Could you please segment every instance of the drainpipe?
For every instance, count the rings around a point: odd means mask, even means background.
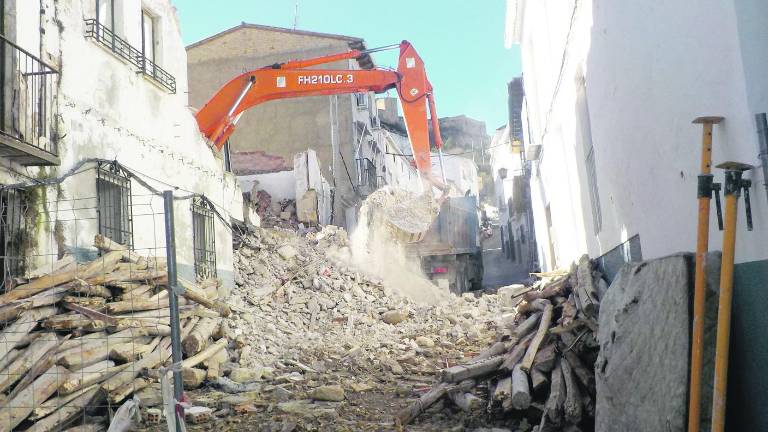
[[[768,198],[768,122],[766,113],[760,113],[755,115],[756,119],[759,142],[759,151],[758,156],[761,161],[761,163],[763,174],[764,187],[766,188],[766,194]]]

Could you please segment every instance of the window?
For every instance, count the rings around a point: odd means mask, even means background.
[[[131,190],[131,181],[129,176],[116,162],[106,163],[100,162],[97,171],[96,187],[97,191],[97,208],[99,233],[118,243],[133,248],[132,225]]]
[[[97,21],[102,25],[111,31],[115,33],[115,13],[114,0],[96,0],[96,13]]]
[[[1,250],[0,263],[3,273],[3,288],[8,290],[10,280],[15,277],[23,276],[24,271],[26,245],[24,243],[25,237],[25,226],[27,205],[26,190],[10,188],[0,190],[0,246]]]
[[[602,216],[596,172],[595,152],[592,139],[591,130],[591,122],[587,97],[585,80],[582,77],[577,81],[579,85],[577,97],[577,120],[580,133],[582,146],[584,153],[586,175],[589,189],[590,203],[592,212],[594,233],[596,235],[602,230]]]
[[[196,276],[201,279],[216,278],[215,230],[214,232],[214,215],[213,206],[207,198],[200,196],[193,199],[191,208],[192,212],[193,232],[194,261]]]
[[[360,110],[364,109],[368,107],[368,94],[366,93],[355,93],[355,97],[356,105]]]
[[[155,18],[150,13],[145,10],[142,10],[141,25],[141,52],[145,62],[144,69],[147,74],[154,76],[154,69],[156,61],[156,46],[157,42],[156,37],[156,31]]]

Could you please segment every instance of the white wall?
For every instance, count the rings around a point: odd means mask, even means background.
[[[763,102],[750,105],[748,95],[759,94],[765,79],[748,90],[745,78],[766,71],[765,56],[746,62],[742,59],[742,51],[756,52],[755,44],[766,46],[756,35],[766,27],[765,16],[740,37],[734,0],[703,0],[693,9],[688,1],[646,2],[610,2],[546,0],[536,1],[512,0],[522,24],[515,37],[521,45],[530,134],[526,134],[526,144],[543,144],[542,158],[534,166],[532,185],[537,232],[545,264],[550,258],[544,208],[550,204],[558,265],[566,265],[584,251],[597,257],[638,233],[644,259],[695,249],[696,188],[700,154],[701,126],[690,124],[696,116],[723,115],[727,121],[715,127],[713,161],[734,160],[758,165],[754,113],[767,110],[763,96],[749,96]],[[758,185],[751,190],[755,231],[746,232],[742,204],[737,241],[737,263],[768,258],[768,205],[764,191]],[[597,233],[592,220],[592,199],[588,191],[586,155],[590,137],[594,148],[602,227]],[[719,249],[722,235],[717,231],[713,207],[710,248]],[[765,182],[759,171],[748,174],[757,185]],[[722,170],[714,169],[716,179],[723,180]],[[516,27],[508,23],[508,31]]]
[[[296,192],[295,185],[296,181],[294,171],[289,171],[281,171],[273,173],[266,173],[242,176],[238,176],[239,183],[242,190],[247,192],[251,192],[255,183],[257,183],[257,190],[263,190],[270,194],[273,203],[285,199],[296,200]]]
[[[158,17],[158,64],[176,78],[177,92],[171,94],[107,49],[84,37],[85,28],[83,20],[95,17],[95,2],[91,0],[43,0],[45,14],[41,22],[21,28],[26,32],[38,34],[41,24],[45,30],[43,57],[49,59],[61,72],[57,99],[60,118],[58,125],[60,166],[41,170],[36,175],[41,177],[61,175],[83,159],[96,158],[115,160],[139,174],[154,188],[161,190],[177,188],[176,195],[203,194],[212,201],[228,223],[230,215],[242,220],[242,194],[233,175],[224,171],[222,159],[212,151],[199,133],[195,120],[187,107],[186,54],[181,38],[175,9],[168,0],[145,0],[141,2],[120,2],[122,22],[117,26],[131,45],[140,47],[141,4]],[[162,202],[134,179],[133,191],[141,205],[151,207],[153,216],[137,217],[133,222],[136,248],[163,247],[164,233],[156,214],[162,219]],[[190,277],[193,265],[191,212],[189,200],[178,200],[175,206],[178,259],[182,276]],[[58,200],[86,197],[95,201],[95,173],[91,171],[68,178],[57,191]],[[227,283],[231,283],[232,275],[231,231],[218,219],[215,223],[219,276]],[[62,221],[67,244],[82,246],[90,245],[97,228]],[[39,10],[39,3],[16,0],[17,5],[23,4]]]

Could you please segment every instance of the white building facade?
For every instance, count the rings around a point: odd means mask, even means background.
[[[701,144],[701,126],[690,124],[694,118],[706,115],[725,116],[725,122],[714,128],[714,163],[732,160],[760,166],[755,114],[768,110],[767,79],[759,73],[767,66],[765,50],[758,52],[759,41],[766,41],[764,31],[748,13],[750,3],[759,16],[766,17],[766,4],[753,1],[708,0],[692,11],[688,2],[676,1],[650,5],[641,2],[541,1],[510,0],[507,27],[508,42],[521,45],[526,95],[526,147],[540,146],[540,157],[533,164],[532,189],[537,222],[550,228],[538,230],[542,247],[543,265],[547,268],[567,265],[582,252],[596,258],[627,242],[636,242],[645,259],[695,248],[696,190]],[[755,231],[738,230],[737,263],[768,259],[768,248],[763,247],[768,234],[768,209],[762,169],[758,168],[746,175],[753,180],[752,202]],[[721,236],[713,223],[711,234],[713,249],[719,248]],[[722,179],[722,171],[715,169],[716,177]],[[744,226],[743,210],[739,222]],[[652,29],[641,23],[653,23]]]
[[[728,395],[729,430],[767,430],[768,412],[758,401],[767,384],[757,365],[767,360],[768,344],[750,329],[765,329],[765,282],[768,278],[768,214],[765,150],[760,150],[761,133],[756,118],[768,110],[768,3],[761,0],[705,0],[693,3],[681,0],[658,2],[577,0],[508,0],[506,43],[519,44],[522,55],[525,101],[523,109],[526,153],[532,153],[531,187],[541,265],[546,270],[567,266],[585,252],[599,260],[601,269],[610,279],[624,262],[655,258],[678,252],[696,250],[697,184],[701,154],[702,126],[690,123],[699,116],[723,116],[725,120],[713,129],[713,165],[731,160],[756,166],[744,176],[751,181],[752,232],[746,229],[744,198],[740,198],[738,217],[731,366]],[[717,226],[713,199],[710,220],[710,250],[720,250],[723,236]],[[723,170],[713,167],[714,181],[723,182]]]
[[[172,189],[175,194],[175,234],[180,276],[188,278],[216,276],[230,286],[233,280],[231,218],[242,220],[242,194],[234,176],[226,170],[224,159],[205,142],[187,105],[186,54],[181,38],[176,12],[169,0],[74,0],[30,2],[21,0],[3,0],[3,113],[0,179],[5,214],[24,209],[17,221],[4,217],[2,230],[5,276],[23,276],[24,271],[72,253],[79,258],[92,253],[93,237],[97,232],[129,245],[142,254],[165,256],[164,206],[159,192]],[[26,263],[15,268],[12,264],[18,258]],[[28,238],[27,242],[13,242],[9,238]]]

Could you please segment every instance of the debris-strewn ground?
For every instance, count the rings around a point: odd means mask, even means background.
[[[320,232],[299,236],[293,231],[277,229],[258,229],[244,237],[235,256],[236,286],[228,302],[234,312],[222,329],[234,343],[228,350],[231,361],[222,368],[227,377],[208,387],[188,392],[194,405],[208,406],[215,412],[211,423],[190,426],[194,430],[239,430],[247,428],[268,431],[369,431],[396,430],[393,421],[395,413],[432,385],[438,370],[460,363],[487,346],[497,335],[496,328],[501,312],[496,295],[456,297],[446,292],[444,303],[437,305],[418,304],[388,289],[377,279],[335,257],[348,255],[346,231],[327,226]],[[439,404],[408,426],[408,430],[471,430],[486,423],[482,415],[466,415],[451,406]]]

